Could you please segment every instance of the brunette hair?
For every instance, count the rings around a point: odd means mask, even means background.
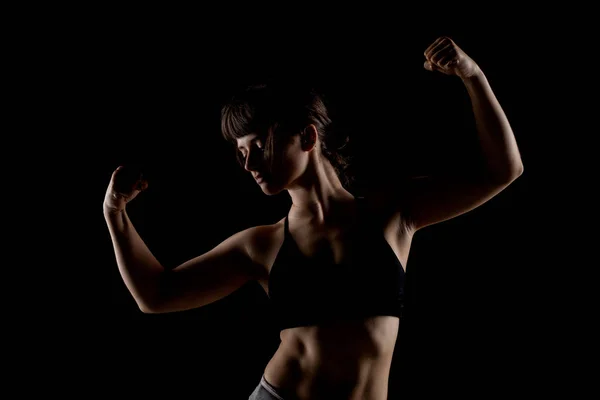
[[[292,136],[300,133],[308,124],[313,124],[317,130],[321,145],[321,152],[330,162],[344,185],[349,186],[354,179],[348,172],[352,157],[346,154],[349,137],[335,130],[322,94],[318,93],[313,87],[300,84],[278,84],[258,84],[249,86],[232,97],[221,109],[221,131],[224,138],[235,145],[237,139],[252,133],[262,136],[265,142],[264,156],[268,169],[276,168],[274,155],[280,147],[278,145],[284,142]],[[236,146],[235,151],[238,162],[243,166],[244,161]]]

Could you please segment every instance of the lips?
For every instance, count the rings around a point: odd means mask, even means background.
[[[264,180],[264,176],[260,174],[258,174],[254,176],[254,178],[258,184]]]

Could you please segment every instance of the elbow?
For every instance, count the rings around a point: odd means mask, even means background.
[[[138,304],[138,306],[141,312],[145,314],[158,314],[167,313],[171,311],[165,307],[161,307],[156,305],[151,306],[147,304]]]
[[[142,313],[147,314],[157,314],[165,312],[164,307],[161,303],[155,300],[141,299],[136,299],[137,306]]]
[[[515,178],[515,179],[519,177],[519,176],[523,174],[524,168],[523,164],[521,162],[518,168],[517,174]]]
[[[507,172],[505,180],[506,180],[506,183],[511,183],[514,181],[523,174],[523,169],[524,171],[523,165],[524,164],[520,163],[519,164],[512,166],[512,168]]]
[[[523,174],[524,169],[522,163],[516,163],[508,168],[500,172],[493,174],[490,178],[497,183],[502,185],[506,185],[510,184]]]
[[[156,314],[160,312],[155,308],[148,305],[149,304],[138,303],[138,307],[142,313],[147,314]]]
[[[143,314],[156,314],[168,312],[166,309],[167,305],[166,296],[164,292],[165,286],[165,278],[168,276],[164,273],[160,273],[156,278],[151,280],[151,284],[145,285],[143,292],[137,292],[135,298],[138,307]]]
[[[511,182],[515,180],[523,174],[524,168],[523,164],[524,163],[520,162],[518,164],[514,166],[511,172]]]

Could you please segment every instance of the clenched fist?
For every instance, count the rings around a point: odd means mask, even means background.
[[[439,37],[426,49],[424,53],[426,60],[424,63],[424,68],[430,71],[439,71],[448,75],[455,75],[463,79],[469,78],[481,72],[478,65],[457,45],[449,37]]]
[[[133,167],[119,166],[113,173],[104,198],[104,213],[115,213],[124,210],[127,204],[136,197],[139,193],[147,188],[148,184],[139,170]]]

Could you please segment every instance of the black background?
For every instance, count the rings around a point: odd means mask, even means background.
[[[539,140],[537,100],[544,82],[543,74],[524,73],[524,63],[545,27],[515,19],[503,24],[492,23],[481,15],[458,19],[439,11],[434,19],[427,10],[394,13],[390,10],[341,10],[332,14],[292,8],[288,10],[242,10],[161,13],[161,9],[85,13],[88,17],[66,26],[55,47],[53,70],[59,70],[51,88],[63,88],[68,99],[56,118],[69,115],[65,145],[75,149],[77,170],[67,169],[78,187],[86,186],[86,234],[73,232],[71,256],[78,264],[65,277],[69,294],[59,314],[67,316],[66,345],[75,352],[72,378],[94,393],[173,398],[247,398],[259,381],[266,365],[279,343],[279,334],[270,321],[267,295],[257,283],[248,284],[225,299],[200,309],[170,314],[149,315],[141,313],[120,278],[100,205],[112,171],[120,164],[142,165],[151,185],[127,210],[150,249],[165,266],[173,266],[207,251],[232,234],[252,225],[273,223],[284,216],[290,203],[287,194],[266,197],[248,174],[236,165],[232,147],[220,137],[220,106],[234,90],[249,84],[283,78],[313,82],[329,100],[333,117],[351,134],[360,183],[467,168],[476,148],[476,134],[467,93],[459,79],[424,70],[423,51],[440,35],[448,35],[481,66],[512,125],[522,154],[526,172],[509,187],[481,207],[455,219],[423,229],[415,237],[408,264],[406,316],[401,324],[390,377],[388,398],[425,398],[425,394],[477,395],[485,398],[517,390],[537,392],[550,372],[549,363],[556,358],[548,329],[554,316],[556,267],[539,256],[545,244],[538,225],[542,212],[534,201],[540,193],[540,157],[533,141]],[[83,235],[86,245],[75,246]]]

